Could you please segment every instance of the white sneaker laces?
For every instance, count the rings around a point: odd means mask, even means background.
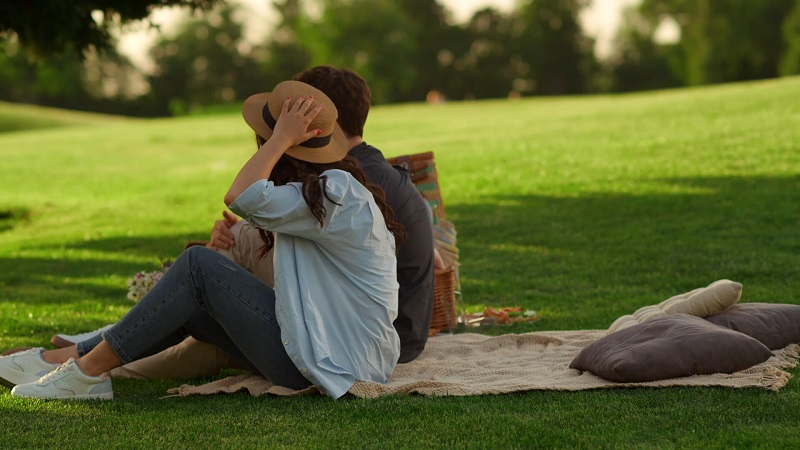
[[[67,370],[69,363],[73,360],[71,358],[65,362],[60,365],[55,369],[47,374],[43,375],[40,379],[36,381],[36,385],[42,385],[46,384],[51,381],[51,379],[55,378]]]

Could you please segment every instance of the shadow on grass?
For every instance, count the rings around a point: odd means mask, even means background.
[[[13,229],[19,222],[26,222],[30,220],[30,211],[22,208],[14,208],[12,209],[0,209],[0,233]]]
[[[54,256],[24,257],[0,257],[0,316],[5,324],[0,336],[6,347],[38,345],[48,341],[52,334],[58,332],[82,332],[92,330],[122,316],[133,304],[127,297],[127,279],[139,271],[158,270],[161,260],[176,258],[190,239],[186,234],[172,236],[111,238],[26,248],[40,254]],[[92,258],[80,255],[84,250],[92,251]]]
[[[173,259],[181,253],[187,242],[209,239],[207,234],[200,236],[196,234],[181,234],[175,235],[136,237],[113,237],[76,242],[66,245],[69,249],[100,251],[110,253],[149,257],[153,257],[157,259]]]
[[[462,291],[466,305],[519,306],[545,312],[546,319],[529,326],[538,329],[603,328],[620,315],[725,277],[745,284],[743,301],[800,303],[800,177],[750,177],[682,178],[658,180],[672,192],[640,195],[600,194],[571,197],[553,197],[511,194],[480,200],[475,204],[448,204],[448,216],[458,227],[461,253]],[[182,234],[150,237],[119,237],[66,243],[66,252],[86,250],[108,254],[110,258],[81,258],[71,254],[70,259],[24,258],[0,258],[0,283],[4,298],[39,303],[115,299],[127,288],[118,281],[102,281],[107,277],[128,277],[141,270],[156,270],[160,259],[177,257],[186,242],[199,236]],[[152,259],[151,268],[134,260],[144,258]],[[53,246],[53,253],[64,253]]]
[[[558,197],[503,195],[475,204],[448,205],[447,213],[458,229],[463,295],[466,303],[548,309],[555,328],[604,327],[613,319],[640,306],[653,303],[723,278],[742,282],[745,286],[743,301],[800,303],[800,219],[800,178],[759,177],[755,178],[722,177],[659,180],[665,185],[672,187],[676,193],[637,195],[595,195],[576,197]],[[794,292],[795,297],[774,298],[780,292]]]
[[[51,258],[39,257],[0,257],[0,286],[3,290],[2,299],[6,301],[13,300],[29,302],[41,305],[67,303],[84,299],[123,299],[127,288],[124,281],[109,282],[108,278],[120,277],[126,279],[139,271],[159,269],[161,260],[177,258],[185,244],[195,236],[175,235],[177,236],[113,238],[68,243],[61,247],[50,246],[32,247],[33,250],[51,250],[55,256]],[[105,259],[79,257],[69,253],[75,250],[89,250],[118,256]],[[152,262],[144,264],[135,260],[143,258],[151,258]]]

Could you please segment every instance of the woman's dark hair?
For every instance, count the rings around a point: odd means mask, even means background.
[[[327,177],[320,174],[327,170],[337,169],[350,173],[354,178],[371,192],[375,202],[381,211],[388,229],[395,238],[396,250],[405,239],[406,235],[404,227],[398,222],[394,220],[394,212],[386,200],[385,194],[381,187],[367,182],[365,174],[356,159],[348,155],[343,160],[331,163],[320,164],[303,161],[284,154],[277,162],[268,179],[278,186],[284,185],[290,182],[298,182],[302,183],[303,196],[312,213],[322,226],[326,214],[326,210],[323,203],[322,194],[330,201],[338,204],[329,197],[326,188]],[[259,232],[265,244],[260,251],[260,256],[264,257],[273,248],[274,238],[273,233],[259,228]],[[260,147],[267,141],[256,135],[256,143]]]

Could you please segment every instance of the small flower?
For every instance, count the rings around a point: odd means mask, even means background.
[[[138,272],[132,277],[127,280],[128,289],[127,298],[133,302],[137,302],[147,294],[158,281],[162,279],[164,272],[162,271],[155,271],[153,272]]]

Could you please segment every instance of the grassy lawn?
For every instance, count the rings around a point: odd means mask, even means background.
[[[529,324],[475,330],[491,334],[554,330],[606,328],[616,317],[725,277],[744,284],[743,301],[800,303],[800,102],[800,78],[628,95],[470,102],[438,105],[411,104],[374,108],[364,138],[390,156],[435,150],[447,215],[458,227],[463,295],[466,308],[518,306],[538,311],[543,319]],[[552,391],[464,398],[385,397],[377,400],[230,396],[160,399],[177,382],[116,380],[114,403],[31,402],[14,399],[0,386],[0,448],[61,446],[67,448],[255,448],[259,447],[452,448],[612,447],[625,448],[799,448],[800,382],[796,377],[779,392],[709,388],[617,389],[570,393]],[[132,305],[125,297],[127,278],[137,271],[157,269],[160,259],[176,257],[187,240],[204,239],[223,208],[222,197],[239,167],[255,149],[252,136],[238,113],[155,120],[124,119],[0,105],[0,166],[0,348],[45,344],[55,331],[85,332],[120,318]]]

